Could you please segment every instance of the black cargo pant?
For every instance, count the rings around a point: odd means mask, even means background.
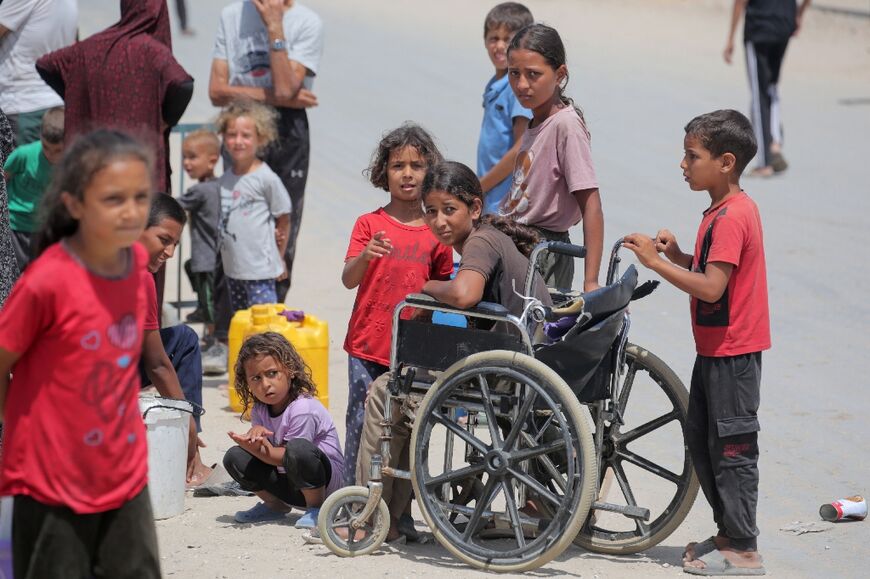
[[[760,428],[757,415],[760,398],[761,352],[730,357],[713,357],[697,356],[692,377],[686,431],[686,440],[702,490],[711,506],[720,536],[729,537],[731,546],[739,550],[756,550],[758,531],[756,524],[756,512],[759,480],[758,463],[758,432]]]
[[[266,463],[255,457],[239,446],[231,447],[224,456],[223,463],[226,470],[242,489],[252,492],[265,491],[289,505],[304,508],[307,504],[301,489],[315,489],[327,486],[332,478],[332,467],[328,457],[309,440],[297,438],[290,440],[286,444],[283,460],[284,473],[279,472],[277,467]]]
[[[117,509],[95,514],[77,514],[67,507],[49,506],[26,496],[16,496],[14,501],[12,531],[12,548],[14,576],[19,579],[50,579],[54,578],[87,579],[160,579],[160,571],[157,538],[147,486],[135,497]]]

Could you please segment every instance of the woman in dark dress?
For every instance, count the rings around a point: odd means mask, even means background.
[[[117,24],[87,39],[46,55],[37,61],[36,67],[42,78],[65,100],[65,122],[67,143],[79,134],[103,127],[121,129],[133,134],[153,147],[156,155],[154,187],[159,191],[170,191],[170,171],[167,153],[170,128],[178,123],[192,96],[193,80],[172,55],[169,15],[165,0],[121,0],[121,19]]]

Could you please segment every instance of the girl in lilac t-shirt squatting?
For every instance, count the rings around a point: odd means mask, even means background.
[[[296,521],[295,527],[309,529],[316,527],[320,507],[327,496],[340,487],[343,479],[344,460],[335,426],[326,408],[315,398],[316,388],[309,369],[290,343],[280,334],[270,332],[249,337],[241,348],[235,368],[235,387],[246,411],[251,408],[251,429],[245,434],[229,432],[229,436],[238,445],[228,450],[223,460],[226,470],[243,489],[253,492],[263,501],[248,510],[235,513],[235,521],[247,523],[281,519],[294,507],[305,509],[305,514]]]

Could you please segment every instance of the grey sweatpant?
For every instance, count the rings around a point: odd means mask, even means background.
[[[730,357],[713,357],[697,356],[692,375],[686,431],[686,440],[702,490],[711,506],[720,536],[728,537],[733,548],[740,550],[756,550],[759,531],[756,525],[756,513],[759,477],[758,468],[758,433],[760,429],[757,414],[760,398],[761,352],[756,352]]]
[[[373,455],[380,452],[381,448],[382,423],[385,411],[389,373],[385,373],[376,379],[371,384],[367,401],[365,405],[365,414],[356,467],[356,484],[366,487],[369,480],[371,459]],[[409,470],[409,459],[410,439],[412,426],[403,409],[403,402],[392,398],[392,437],[389,447],[389,454],[383,457],[383,465],[404,470]],[[397,479],[384,475],[383,480],[383,499],[389,508],[391,516],[396,519],[409,510],[413,491],[411,481],[404,479]]]

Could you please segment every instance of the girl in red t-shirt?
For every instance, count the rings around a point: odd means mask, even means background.
[[[344,346],[349,355],[349,398],[346,416],[345,465],[345,483],[354,485],[356,461],[364,417],[364,403],[369,386],[374,379],[388,371],[393,310],[408,294],[419,292],[428,279],[448,279],[452,271],[452,250],[437,241],[423,221],[420,193],[422,182],[428,168],[441,160],[441,155],[429,134],[416,124],[407,123],[382,137],[366,173],[373,185],[390,193],[390,200],[385,206],[359,217],[354,225],[342,275],[342,282],[349,290],[359,286]]]
[[[15,577],[103,576],[108,577],[160,577],[156,535],[146,483],[148,466],[145,431],[138,407],[139,380],[137,370],[147,303],[145,279],[147,258],[144,248],[135,244],[146,224],[151,198],[151,155],[144,147],[123,133],[101,129],[77,139],[58,167],[55,180],[44,201],[46,214],[38,245],[39,255],[19,280],[0,314],[0,413],[5,419],[4,450],[0,467],[0,495],[14,497],[12,549]]]

